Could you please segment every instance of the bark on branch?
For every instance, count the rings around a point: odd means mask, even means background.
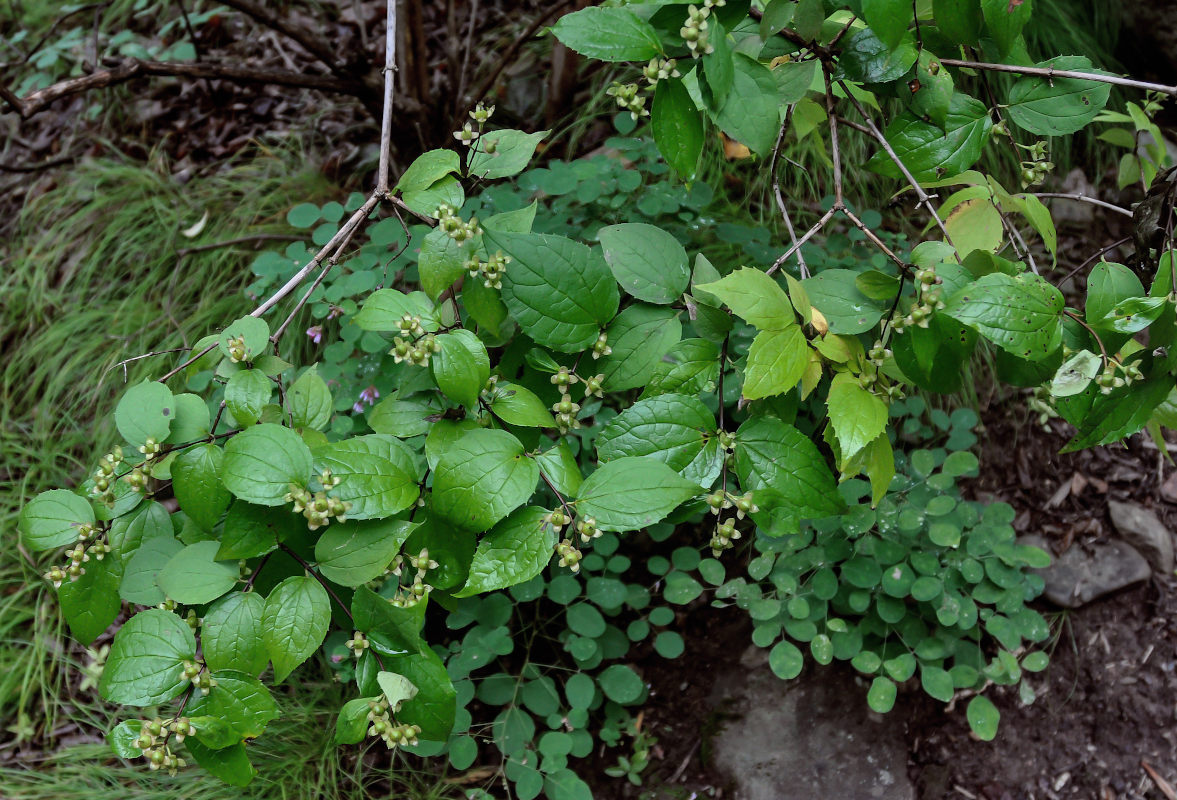
[[[361,80],[206,62],[194,63],[178,63],[128,59],[109,69],[65,80],[20,98],[6,90],[1,95],[22,118],[28,118],[43,110],[58,99],[127,82],[138,77],[157,76],[222,79],[238,83],[256,83],[314,89],[331,93],[350,95],[365,100],[370,92],[368,85]]]

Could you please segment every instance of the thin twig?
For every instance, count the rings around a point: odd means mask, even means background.
[[[868,127],[870,134],[882,147],[892,161],[898,168],[916,194],[918,201],[917,205],[923,205],[928,211],[942,232],[947,243],[955,248],[950,235],[943,221],[931,202],[932,196],[927,193],[900,158],[860,102],[850,91],[844,82],[839,81],[839,85]]]
[[[769,171],[775,200],[782,217],[792,245],[796,245],[797,241],[795,229],[781,190],[777,170],[785,135],[791,122],[796,104],[791,104],[787,107],[785,118],[781,126],[770,160]],[[800,250],[796,251],[800,277],[804,279],[809,277],[808,267]]]
[[[396,62],[397,0],[386,0],[387,20],[385,43],[385,57],[383,71],[384,87],[378,178],[376,189],[376,195],[386,195],[389,191],[389,167],[391,155],[391,130]]]
[[[831,155],[833,166],[833,174],[835,201],[835,206],[842,206],[844,202],[843,193],[843,179],[840,153],[837,116],[835,112],[835,101],[830,73],[823,65],[823,74],[826,90],[826,106],[827,116],[830,128]]]
[[[1132,217],[1134,213],[1130,210],[1117,205],[1080,193],[1062,193],[1047,192],[1043,193],[1032,193],[1034,197],[1041,198],[1064,199],[1094,205],[1114,212],[1125,216]]]
[[[345,72],[337,61],[335,51],[321,40],[314,32],[297,27],[287,19],[273,12],[266,4],[256,3],[251,0],[221,0],[222,4],[241,12],[265,26],[277,31],[301,46],[338,76],[344,77]]]
[[[1054,283],[1060,286],[1083,270],[1087,266],[1115,248],[1133,241],[1131,236],[1126,236],[1115,241],[1099,250],[1071,271],[1060,280]]]
[[[184,0],[175,0],[180,10],[183,21],[189,37],[192,43],[195,54],[195,60],[198,62],[202,61],[202,57],[201,48],[195,31],[191,22],[185,6]]]
[[[361,97],[366,93],[364,84],[357,80],[207,62],[198,63],[162,62],[137,59],[126,59],[113,68],[65,80],[31,93],[23,98],[16,97],[11,91],[3,90],[0,94],[22,118],[28,118],[40,112],[57,100],[96,89],[120,84],[142,76],[159,76],[220,79],[241,83],[259,83],[312,89]]]
[[[872,231],[867,227],[863,221],[848,208],[843,207],[841,211],[853,225],[859,229],[875,246],[899,268],[900,272],[905,272],[910,268],[908,264],[901,259]]]
[[[1048,79],[1057,78],[1067,78],[1087,80],[1149,91],[1154,91],[1171,96],[1177,96],[1177,84],[1173,86],[1130,79],[1114,75],[1050,68],[1001,64],[944,58],[939,61],[945,65],[982,70],[1043,77]]]
[[[794,252],[798,252],[801,246],[811,238],[823,229],[826,224],[835,214],[839,210],[838,206],[834,206],[827,211],[820,219],[770,266],[766,272],[770,275],[782,266]]]
[[[1033,273],[1040,276],[1038,267],[1029,246],[1014,223],[1010,222],[1002,215],[1003,222],[1011,233],[1013,239],[1020,243],[1021,249],[1026,258]]]

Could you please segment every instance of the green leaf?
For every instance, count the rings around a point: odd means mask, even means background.
[[[295,428],[321,430],[330,422],[333,414],[333,399],[327,383],[318,374],[316,365],[305,370],[289,387],[286,392],[287,407],[291,415]]]
[[[1095,327],[1112,330],[1119,333],[1132,334],[1145,329],[1160,317],[1169,305],[1168,297],[1134,297],[1119,302]]]
[[[277,512],[269,508],[238,500],[233,503],[225,520],[221,537],[221,545],[216,557],[220,559],[242,559],[260,556],[274,549],[278,541],[306,529],[305,520],[300,516],[291,513]]]
[[[240,338],[245,342],[246,362],[264,354],[268,348],[270,332],[268,324],[261,318],[250,315],[238,319],[219,334],[217,339],[218,345],[222,355],[227,358],[232,358],[229,347],[229,340]]]
[[[867,695],[868,704],[871,709],[879,713],[888,713],[894,706],[897,692],[897,688],[894,682],[886,677],[879,676],[874,679]]]
[[[762,330],[783,330],[796,324],[793,306],[785,292],[773,278],[759,269],[745,267],[736,270],[718,281],[695,287],[714,294],[737,315],[750,324]]]
[[[1101,261],[1092,268],[1087,281],[1087,296],[1085,306],[1085,316],[1089,324],[1096,325],[1108,315],[1121,301],[1134,297],[1143,297],[1146,293],[1140,280],[1132,270],[1120,264]]]
[[[184,545],[170,535],[154,536],[142,543],[126,563],[119,589],[119,596],[130,603],[147,606],[157,605],[164,602],[166,598],[156,581],[158,574],[174,556],[184,549]]]
[[[436,218],[438,209],[443,203],[456,208],[461,208],[465,201],[465,195],[462,185],[454,175],[446,175],[428,187],[423,189],[403,193],[402,198],[409,209],[423,215]]]
[[[958,92],[953,95],[943,127],[927,122],[910,113],[900,114],[887,127],[883,134],[896,154],[918,181],[927,182],[958,174],[970,168],[979,158],[991,132],[992,124],[988,109],[983,103],[965,94]],[[903,175],[887,154],[880,150],[867,162],[868,169],[888,177],[902,179]]]
[[[34,551],[48,550],[74,543],[79,539],[78,527],[82,525],[92,525],[95,521],[94,511],[89,502],[80,496],[64,489],[53,489],[39,494],[21,509],[18,526],[24,544]]]
[[[793,18],[796,5],[792,0],[771,0],[765,7],[760,23],[759,30],[760,37],[767,42],[773,36],[788,27]]]
[[[654,373],[647,382],[643,391],[642,398],[668,393],[695,394],[705,391],[717,381],[719,370],[719,347],[715,343],[702,339],[687,339],[679,342],[665,355],[655,368]]]
[[[597,457],[604,463],[627,457],[647,456],[662,462],[692,483],[710,487],[722,470],[722,456],[716,438],[716,424],[713,414],[697,397],[674,394],[665,394],[637,402],[609,421],[596,437]]]
[[[192,629],[174,613],[158,609],[147,609],[130,618],[115,636],[99,684],[100,694],[108,701],[124,705],[145,706],[160,704],[178,696],[189,684],[182,675],[182,662],[195,658],[196,644]]]
[[[469,176],[486,180],[498,179],[513,176],[522,171],[529,164],[540,141],[549,134],[549,129],[529,134],[516,130],[497,130],[483,133],[482,137],[478,140],[470,156],[469,163]],[[487,153],[486,149],[489,142],[494,152]],[[501,231],[506,229],[500,226],[492,229]]]
[[[1045,359],[1060,346],[1062,337],[1061,314],[1064,307],[1063,295],[1053,286],[1035,275],[1010,276],[1002,273],[990,273],[949,297],[944,313],[1017,357],[1033,361]]]
[[[924,666],[921,670],[921,684],[924,690],[929,696],[946,703],[951,701],[955,692],[954,682],[950,674],[942,668],[929,666]]]
[[[856,283],[858,273],[845,269],[827,269],[813,277],[800,282],[808,296],[811,306],[821,312],[826,319],[831,333],[842,335],[853,335],[865,332],[876,326],[885,312],[884,308],[869,299],[858,290]]]
[[[531,232],[539,202],[534,200],[531,204],[515,210],[498,213],[484,219],[481,224],[484,229],[496,231],[515,233],[527,233]]]
[[[690,282],[690,271],[686,251],[674,237],[660,228],[646,223],[622,223],[601,228],[598,233],[605,259],[617,281],[625,291],[638,299],[657,304],[668,304],[678,301]]]
[[[175,412],[170,431],[166,442],[170,444],[182,444],[196,441],[208,437],[211,421],[208,405],[202,397],[191,393],[183,393],[172,396]]]
[[[128,720],[120,723],[109,732],[106,738],[113,751],[118,757],[129,760],[141,757],[144,753],[134,744],[140,736],[141,722],[137,720],[133,721]]]
[[[525,456],[522,444],[512,434],[499,430],[479,429],[468,432],[454,443],[441,457],[434,473],[432,501],[434,509],[453,523],[466,530],[485,531],[531,497],[539,477],[539,470],[534,460]]]
[[[574,51],[594,59],[611,62],[645,61],[661,54],[662,48],[657,33],[652,25],[625,8],[590,7],[561,17],[551,29],[560,42]]]
[[[383,671],[377,674],[377,682],[381,689],[385,699],[389,705],[394,707],[398,704],[411,699],[417,695],[417,688],[404,676],[394,673]]]
[[[553,482],[559,492],[567,497],[575,495],[583,481],[582,475],[574,454],[565,439],[561,439],[557,444],[546,451],[538,455],[535,460],[540,469],[547,478]]]
[[[477,250],[474,239],[459,243],[440,227],[429,232],[422,241],[418,258],[418,273],[421,285],[427,296],[435,300],[459,278],[468,272],[467,262]],[[395,301],[396,297],[389,297],[388,301]]]
[[[970,728],[983,741],[992,741],[996,735],[1000,720],[1000,713],[994,704],[986,697],[979,695],[971,699],[967,707],[966,714]]]
[[[1058,401],[1059,413],[1076,427],[1076,436],[1060,451],[1064,453],[1118,441],[1141,430],[1157,407],[1163,402],[1173,386],[1173,379],[1162,368],[1145,379],[1113,391],[1107,395],[1102,394],[1094,384],[1078,395]],[[1066,404],[1073,401],[1086,402],[1089,412],[1079,418],[1069,413]]]
[[[681,338],[681,329],[676,310],[636,303],[619,313],[607,330],[608,344],[613,351],[599,361],[604,388],[609,391],[620,391],[640,386],[647,382],[664,356]]]
[[[486,287],[482,281],[472,279],[464,282],[461,293],[462,306],[473,320],[478,324],[479,328],[490,336],[502,336],[504,324],[510,314],[497,289]]]
[[[239,578],[238,564],[215,560],[220,544],[214,540],[206,540],[189,545],[172,557],[157,576],[157,583],[166,596],[179,603],[187,605],[198,605],[211,602],[227,592],[234,586]]]
[[[999,51],[1003,57],[1010,52],[1032,14],[1032,0],[981,0],[981,6],[985,24]]]
[[[623,705],[634,704],[645,694],[645,686],[640,676],[628,665],[620,664],[614,664],[602,671],[597,679],[601,690],[608,699]]]
[[[550,428],[555,427],[555,422],[547,407],[534,392],[521,385],[499,381],[490,406],[491,411],[507,424],[528,427]]]
[[[862,11],[864,18],[879,40],[889,48],[895,48],[903,38],[913,18],[913,5],[907,0],[862,0]]]
[[[687,180],[694,176],[704,142],[704,128],[702,116],[696,108],[687,90],[680,79],[671,78],[659,81],[655,90],[651,113],[651,126],[656,145],[666,161],[678,174]]]
[[[366,298],[359,312],[352,317],[352,322],[364,330],[384,332],[400,332],[399,323],[404,315],[416,316],[420,317],[422,326],[428,331],[436,330],[437,326],[436,314],[432,303],[424,292],[414,292],[408,295],[393,289],[381,289],[374,292]]]
[[[84,565],[84,573],[75,580],[67,580],[58,588],[58,599],[74,639],[84,645],[89,645],[113,623],[121,608],[119,591],[123,570],[122,562],[118,558],[110,557],[100,560],[92,559]]]
[[[977,250],[993,253],[1000,249],[1004,236],[1004,228],[1001,213],[991,200],[986,196],[966,200],[953,208],[945,220],[945,226],[960,255],[964,257]]]
[[[717,19],[708,19],[708,39],[712,52],[704,55],[701,60],[703,84],[707,91],[705,97],[709,106],[714,109],[720,109],[729,96],[734,80],[734,54],[725,29]]]
[[[395,605],[388,599],[362,586],[357,588],[352,597],[351,611],[357,628],[367,633],[374,646],[383,648],[381,652],[397,655],[407,652],[416,652],[425,648],[419,634],[424,620],[425,602],[405,607]]]
[[[198,764],[217,778],[231,785],[243,787],[250,783],[257,772],[250,762],[244,745],[238,744],[222,749],[213,749],[203,744],[196,738],[188,738],[185,743],[189,752]]]
[[[842,46],[842,54],[839,62],[852,80],[867,83],[888,83],[903,77],[916,62],[918,55],[913,38],[906,33],[907,21],[910,17],[911,5],[907,4],[906,11],[907,19],[901,16],[903,26],[899,33],[899,39],[894,45],[884,42],[873,28],[864,28],[846,37]],[[876,4],[873,0],[864,0],[864,11],[867,3]],[[879,0],[878,5],[886,4],[887,0]]]
[[[806,337],[799,326],[793,325],[782,330],[763,330],[758,332],[749,349],[742,394],[748,400],[759,399],[788,392],[795,388],[809,364],[810,350]]]
[[[116,519],[112,522],[108,537],[108,541],[114,551],[125,563],[142,544],[157,537],[171,538],[173,534],[173,527],[170,515],[160,503],[148,500],[132,512]]]
[[[265,602],[262,621],[262,640],[274,667],[275,681],[280,683],[298,666],[313,654],[323,642],[330,620],[330,601],[327,593],[315,579],[303,576],[294,576],[283,581],[271,591]]]
[[[132,445],[142,445],[149,438],[160,444],[168,437],[175,414],[175,403],[171,391],[162,383],[147,380],[129,388],[120,399],[115,410],[115,422],[120,434]]]
[[[1068,135],[1085,127],[1092,122],[1108,102],[1111,86],[1106,83],[1072,78],[1025,76],[1015,82],[1009,92],[1007,110],[1014,123],[1025,130],[1040,136],[1055,136]],[[1089,59],[1083,56],[1060,56],[1037,64],[1038,68],[1096,73]]]
[[[370,723],[367,717],[370,710],[369,703],[378,698],[372,697],[363,697],[350,700],[342,707],[336,720],[335,732],[333,738],[333,744],[356,744],[363,741]]]
[[[480,393],[485,386],[490,374],[490,363],[486,348],[474,333],[464,329],[459,329],[436,337],[441,350],[433,355],[430,361],[431,372],[439,388],[452,400],[469,408],[477,408]]]
[[[488,230],[483,234],[488,246],[500,249],[511,257],[503,280],[502,297],[507,307],[524,332],[540,344],[565,352],[579,352],[593,343],[599,332],[616,313],[620,299],[616,283],[602,257],[584,245],[563,237],[541,234],[512,234]]]
[[[171,470],[173,490],[180,507],[190,519],[205,531],[211,531],[230,504],[233,498],[220,482],[219,474],[223,459],[223,451],[212,443],[193,447],[179,454],[172,463]]]
[[[402,193],[420,191],[428,188],[447,175],[460,172],[461,167],[459,154],[451,150],[435,149],[423,153],[416,158],[404,172],[394,188]]]
[[[801,519],[818,519],[840,513],[845,506],[837,492],[834,477],[814,442],[795,428],[775,418],[753,416],[742,424],[736,434],[735,470],[745,490],[752,490],[757,504],[765,514],[776,507],[786,527],[795,527]]]
[[[329,526],[315,545],[315,557],[321,574],[333,582],[349,587],[360,586],[383,575],[403,543],[419,523],[397,520],[380,520],[364,522],[349,521]]]
[[[221,479],[226,488],[241,500],[261,505],[274,506],[283,505],[292,485],[305,487],[311,477],[312,457],[309,448],[297,434],[288,428],[272,423],[262,423],[251,427],[232,437],[225,446],[225,454],[221,469]]]
[[[401,438],[411,437],[424,434],[429,430],[432,418],[443,409],[421,400],[403,400],[395,395],[381,401],[369,412],[367,420],[370,427],[379,434],[388,434]]]
[[[786,640],[781,640],[769,651],[769,666],[775,675],[783,680],[790,680],[797,677],[801,673],[804,663],[803,654],[795,645]]]
[[[596,518],[598,526],[603,531],[626,531],[635,530],[657,523],[679,505],[703,491],[699,485],[683,478],[662,462],[650,457],[624,457],[603,464],[585,480],[578,491],[576,507],[579,514]]]
[[[774,146],[780,127],[780,102],[776,79],[767,67],[745,54],[737,52],[733,58],[734,71],[731,89],[723,105],[714,116],[715,123],[732,138],[738,141],[760,156],[767,156]]]
[[[223,720],[239,739],[253,739],[261,736],[269,722],[279,716],[278,707],[269,690],[253,675],[234,670],[220,670],[212,673],[211,677],[215,682],[208,695],[195,697],[190,705],[191,716],[207,716]]]
[[[982,23],[981,0],[932,0],[933,17],[941,33],[956,44],[974,45],[978,44]]]
[[[221,598],[203,616],[201,644],[205,661],[210,670],[235,670],[255,676],[265,669],[270,659],[262,641],[265,600],[255,592],[233,592]]]
[[[529,506],[517,510],[493,527],[479,542],[471,563],[467,583],[455,596],[464,597],[505,588],[527,581],[541,573],[551,559],[557,536],[551,525],[545,524],[546,509]]]
[[[836,434],[843,461],[850,459],[874,440],[885,430],[888,417],[888,405],[873,393],[863,388],[854,377],[847,373],[840,373],[832,380],[827,400],[828,416]]]
[[[401,675],[417,688],[418,694],[405,702],[397,716],[399,723],[420,725],[422,739],[445,742],[453,729],[456,710],[456,691],[442,661],[431,649],[426,648],[420,653],[384,659],[388,671]]]
[[[263,408],[269,401],[274,385],[271,381],[260,369],[239,370],[231,376],[225,388],[224,394],[226,406],[240,427],[247,427],[256,423],[261,417]]]
[[[1087,350],[1080,350],[1075,353],[1060,366],[1051,382],[1050,392],[1053,397],[1069,397],[1084,391],[1102,368],[1103,363],[1101,357],[1092,352]]]

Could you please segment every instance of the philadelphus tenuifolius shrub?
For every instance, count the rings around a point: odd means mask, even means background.
[[[1071,308],[1029,257],[1030,239],[1053,260],[1057,237],[1048,210],[1036,196],[979,171],[995,136],[1018,144],[1028,187],[1048,173],[1044,140],[1105,120],[1108,87],[1083,57],[1063,56],[1031,68],[1020,35],[1031,6],[1002,0],[931,4],[931,18],[914,19],[911,2],[774,0],[750,17],[749,2],[652,3],[587,8],[560,18],[553,32],[574,51],[632,70],[609,93],[632,119],[648,118],[655,144],[686,186],[716,128],[766,162],[801,136],[830,145],[832,202],[806,240],[838,217],[878,256],[823,270],[810,269],[798,244],[779,243],[775,263],[712,262],[702,251],[717,241],[704,224],[676,236],[631,209],[625,219],[581,215],[577,237],[549,196],[477,217],[465,192],[514,180],[549,133],[491,129],[493,107],[478,106],[454,136],[454,148],[423,152],[388,195],[374,195],[373,214],[382,206],[426,222],[414,262],[358,302],[336,299],[309,335],[342,325],[340,360],[362,357],[374,385],[355,399],[276,355],[277,331],[261,310],[206,338],[178,379],[212,378],[203,395],[145,381],[126,389],[113,419],[123,440],[77,490],[55,489],[33,498],[20,519],[22,541],[33,551],[68,550],[47,569],[75,638],[89,644],[126,610],[98,683],[100,694],[128,714],[109,735],[120,755],[173,772],[192,760],[229,782],[246,784],[253,774],[245,745],[280,714],[272,694],[331,639],[355,696],[338,711],[335,741],[463,754],[467,766],[479,749],[443,642],[424,640],[428,615],[448,612],[454,630],[477,597],[549,584],[547,595],[567,604],[585,573],[602,609],[648,602],[604,574],[624,574],[626,536],[645,530],[681,539],[673,564],[650,560],[669,603],[690,603],[705,590],[693,573],[756,619],[755,638],[783,678],[800,672],[800,641],[820,664],[843,658],[872,680],[868,702],[886,711],[899,683],[920,674],[924,690],[945,702],[969,692],[968,720],[983,739],[995,735],[997,708],[980,692],[1045,665],[1025,644],[1043,640],[1042,618],[1023,605],[1039,587],[1025,573],[1043,554],[1014,542],[1008,516],[960,501],[954,481],[972,470],[970,424],[931,417],[949,443],[910,456],[894,445],[924,424],[912,392],[956,392],[972,352],[986,347],[1002,375],[1075,427],[1072,449],[1117,441],[1173,423],[1174,278],[1169,240],[1140,262],[1151,266],[1148,289],[1134,270],[1101,261],[1090,271],[1083,310]],[[838,117],[857,117],[879,149],[865,165],[915,192],[930,238],[910,248],[870,229],[843,197]],[[584,796],[566,758],[583,749],[573,737],[541,739],[542,763],[511,694],[494,737],[522,796]],[[645,687],[631,668],[615,662],[590,676],[574,669],[530,700],[557,728],[588,724],[588,710],[642,702]],[[600,613],[569,608],[567,648],[591,674],[609,651],[623,653]],[[1013,81],[998,110],[964,90],[966,69],[1003,62],[1022,75]],[[396,254],[375,237],[362,255],[374,275]],[[876,127],[873,96],[899,96],[904,110]],[[1137,173],[1150,182],[1164,163],[1137,155]],[[659,652],[682,653],[683,643],[659,633]],[[939,202],[924,187],[964,187]],[[970,46],[986,59],[951,61]]]

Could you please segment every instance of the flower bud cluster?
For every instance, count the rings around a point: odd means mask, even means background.
[[[724,551],[733,547],[734,540],[741,538],[741,534],[735,527],[735,520],[729,518],[728,520],[719,522],[713,535],[710,541],[710,545],[713,556],[718,558]]]
[[[151,770],[165,770],[171,775],[175,775],[178,769],[186,766],[186,762],[172,754],[169,738],[173,736],[178,743],[195,732],[195,728],[186,716],[167,722],[158,717],[153,720],[141,720],[140,734],[133,744],[141,751]]]
[[[246,362],[249,359],[250,353],[243,336],[239,336],[230,339],[226,342],[230,357],[231,362],[236,363]]]
[[[506,256],[499,250],[485,262],[480,261],[476,256],[472,256],[466,261],[465,266],[471,278],[482,278],[485,288],[502,289],[502,277],[506,270],[506,265],[511,261],[510,257]]]
[[[433,590],[433,586],[425,582],[428,571],[440,567],[439,562],[432,558],[427,548],[423,548],[415,555],[397,555],[394,559],[390,568],[391,573],[398,578],[407,577],[408,572],[406,565],[415,571],[412,582],[406,586],[401,586],[396,595],[390,602],[400,607],[408,607],[413,606]]]
[[[410,746],[417,745],[421,729],[418,725],[398,724],[391,719],[389,705],[383,696],[380,700],[369,702],[368,720],[370,724],[367,735],[381,738],[389,749],[403,745]]]
[[[449,204],[443,203],[438,206],[436,214],[440,228],[455,241],[460,244],[482,233],[482,230],[476,217],[472,217],[467,221],[462,220],[457,209]]]
[[[673,59],[661,59],[655,58],[650,61],[647,66],[642,68],[643,76],[651,88],[655,87],[660,80],[676,77],[680,77],[680,73],[676,66],[676,61]]]
[[[195,690],[199,691],[202,696],[207,696],[212,688],[218,684],[199,662],[191,661],[187,660],[183,662],[183,675],[184,679],[190,682]]]
[[[1129,385],[1143,378],[1137,361],[1130,364],[1125,364],[1109,359],[1100,375],[1096,378],[1096,382],[1100,389],[1101,394],[1107,395],[1116,389]]]
[[[393,341],[393,347],[390,353],[394,359],[394,363],[400,363],[406,361],[412,365],[424,367],[428,366],[432,355],[441,351],[441,344],[433,334],[426,334],[413,342],[400,337],[395,337]]]
[[[719,516],[722,511],[735,507],[737,519],[744,519],[747,514],[756,513],[760,510],[753,500],[753,494],[749,492],[738,496],[725,490],[715,490],[704,499],[712,514]]]
[[[640,86],[636,83],[622,84],[615,81],[606,91],[607,95],[614,97],[619,107],[629,112],[634,121],[650,115],[646,105],[646,96],[640,93]]]
[[[612,349],[608,344],[608,336],[606,332],[602,331],[592,346],[592,358],[595,360],[612,353]]]
[[[692,57],[696,59],[704,55],[714,52],[714,45],[709,42],[710,33],[707,20],[713,7],[721,7],[726,5],[726,0],[704,0],[702,9],[692,4],[688,6],[688,18],[680,29],[680,35],[683,39]]]
[[[1029,158],[1021,163],[1021,177],[1022,187],[1026,188],[1043,182],[1049,173],[1053,171],[1055,167],[1054,163],[1048,159],[1046,141],[1040,141],[1031,146],[1016,145],[1020,148],[1027,151]]]
[[[121,447],[116,447],[99,459],[98,466],[93,475],[94,486],[91,490],[91,495],[108,506],[113,506],[115,499],[113,488],[113,482],[117,480],[116,473],[118,467],[122,462],[124,457]]]
[[[574,573],[579,571],[579,564],[583,557],[583,553],[576,547],[571,539],[565,538],[558,543],[555,548],[556,555],[559,556],[559,565],[568,568]]]
[[[313,493],[304,487],[300,487],[295,484],[290,484],[290,490],[284,497],[285,502],[292,503],[292,513],[300,513],[306,518],[309,530],[314,530],[329,525],[333,518],[337,522],[346,522],[346,514],[352,504],[327,494],[341,483],[341,479],[333,475],[330,470],[324,470],[318,478],[323,488]]]

